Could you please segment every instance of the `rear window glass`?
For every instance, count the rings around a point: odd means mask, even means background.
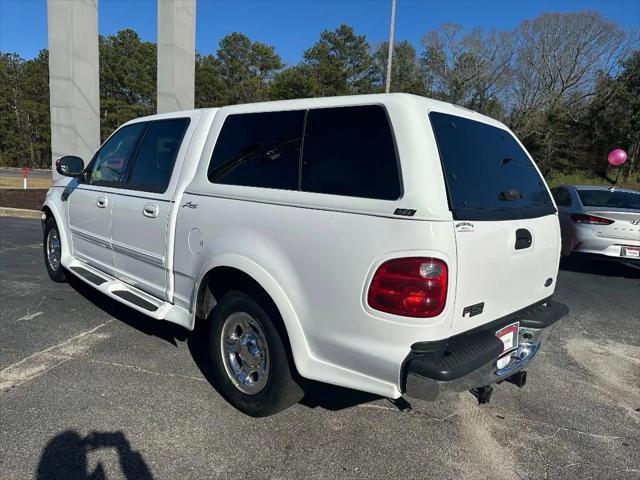
[[[516,140],[508,131],[483,123],[448,114],[432,112],[430,118],[437,144],[441,161],[445,176],[450,206],[455,219],[466,220],[505,220],[537,217],[555,213],[555,209],[544,182],[526,153]]]
[[[366,106],[312,109],[308,112],[304,139],[301,190],[310,192],[390,200],[398,199],[401,195],[401,185],[394,141],[385,109],[377,105]]]
[[[269,188],[296,190],[298,186],[299,163],[305,112],[301,110],[230,115],[226,119],[215,146],[208,172],[208,179],[214,183]]]
[[[399,198],[402,194],[399,168],[392,131],[384,107],[377,105],[328,108],[292,111],[234,114],[227,117],[215,145],[208,171],[208,179],[212,183],[303,191],[317,193],[390,200]]]
[[[578,194],[583,205],[590,207],[608,207],[617,208],[640,209],[640,193],[636,192],[601,190],[582,190],[578,189]]]

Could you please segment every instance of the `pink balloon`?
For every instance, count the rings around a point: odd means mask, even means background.
[[[619,166],[625,163],[627,159],[627,154],[624,150],[620,149],[613,149],[608,155],[608,163],[614,166]]]

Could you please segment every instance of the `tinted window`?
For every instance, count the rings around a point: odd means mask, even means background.
[[[399,198],[401,194],[399,171],[392,134],[384,108],[379,105],[308,110],[303,151],[303,161],[301,186],[303,191],[391,200]]]
[[[150,123],[137,153],[129,182],[132,188],[158,192],[164,192],[168,185],[178,151],[190,119],[181,119],[155,121]]]
[[[640,193],[624,191],[596,190],[582,190],[578,189],[578,194],[582,203],[584,206],[601,207],[626,208],[629,209],[640,209]]]
[[[140,135],[146,127],[147,123],[136,123],[122,128],[115,132],[105,143],[98,152],[93,160],[88,172],[88,182],[91,184],[101,184],[110,185],[126,181],[127,169],[130,157],[138,141]]]
[[[287,112],[272,112],[230,115],[225,121],[215,146],[208,172],[210,182],[226,184],[296,190],[298,186],[298,175],[302,135],[305,111],[289,111]]]
[[[552,193],[556,202],[558,206],[562,206],[567,207],[571,206],[571,198],[569,192],[564,188],[557,188],[552,190]]]
[[[451,115],[432,112],[430,117],[445,175],[450,205],[454,218],[470,220],[502,220],[524,218],[533,218],[554,213],[553,205],[543,181],[526,153],[508,131],[483,123]]]

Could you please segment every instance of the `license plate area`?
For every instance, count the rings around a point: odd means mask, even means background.
[[[500,369],[508,365],[511,359],[512,355],[517,349],[519,340],[519,322],[515,322],[500,329],[495,334],[498,339],[502,341],[504,347],[502,352],[497,361],[497,368]]]
[[[640,258],[640,247],[627,246],[623,246],[621,250],[621,255],[624,257]]]

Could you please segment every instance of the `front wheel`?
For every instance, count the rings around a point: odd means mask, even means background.
[[[53,218],[48,218],[45,224],[43,243],[44,259],[48,275],[54,282],[62,282],[66,281],[66,275],[63,267],[61,263],[61,237],[56,223]]]
[[[276,312],[270,312],[245,293],[238,291],[229,291],[211,313],[209,319],[208,350],[213,367],[214,380],[221,394],[235,407],[246,414],[255,417],[262,417],[274,414],[298,402],[303,396],[303,391],[295,380],[296,373],[288,354],[288,349],[277,326],[281,326],[281,321]]]

